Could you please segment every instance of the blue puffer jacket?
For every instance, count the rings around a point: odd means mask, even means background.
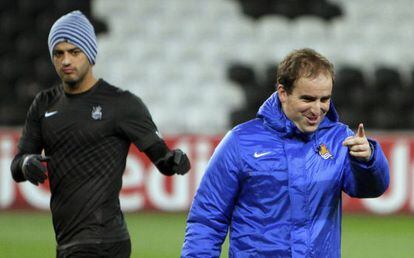
[[[378,197],[387,189],[389,182],[389,171],[388,164],[379,144],[373,140],[369,140],[374,150],[371,159],[368,163],[361,162],[349,156],[347,147],[342,146],[343,139],[354,134],[347,126],[339,122],[337,114],[332,104],[328,113],[316,132],[310,135],[301,133],[283,112],[276,92],[260,108],[257,118],[236,127],[228,133],[219,145],[209,163],[192,205],[188,218],[182,257],[220,257],[221,246],[230,227],[230,244],[229,257],[304,257],[327,258],[340,257],[341,229],[341,195],[342,191],[353,197]]]

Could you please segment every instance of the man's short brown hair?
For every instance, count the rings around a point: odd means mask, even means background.
[[[288,54],[280,64],[279,64],[277,72],[277,83],[282,85],[288,94],[292,93],[294,87],[294,83],[302,77],[307,78],[313,78],[317,77],[320,73],[331,76],[332,80],[334,80],[334,67],[332,63],[326,58],[314,50],[309,48],[305,48],[303,49],[295,50]]]

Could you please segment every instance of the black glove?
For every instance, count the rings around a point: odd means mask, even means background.
[[[182,175],[187,174],[191,167],[190,162],[187,156],[182,150],[178,149],[176,149],[169,153],[172,153],[172,157],[170,158],[170,162],[172,162],[172,173]]]
[[[190,169],[191,167],[190,162],[187,156],[183,151],[179,149],[175,149],[167,153],[166,156],[157,162],[156,165],[160,172],[165,175],[170,176],[176,174],[183,175],[187,173]]]
[[[37,185],[40,183],[44,183],[44,182],[47,177],[46,173],[47,169],[46,168],[41,162],[45,162],[50,160],[50,158],[48,157],[43,157],[42,155],[36,154],[30,154],[23,156],[22,169],[23,174],[26,180],[27,180],[32,183],[32,184]]]

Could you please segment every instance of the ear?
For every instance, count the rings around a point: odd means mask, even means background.
[[[285,90],[283,85],[282,84],[278,84],[277,89],[278,95],[281,102],[281,103],[285,103],[286,102],[287,94],[286,90]]]

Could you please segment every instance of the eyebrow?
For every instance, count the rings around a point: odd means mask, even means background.
[[[309,95],[301,95],[300,98],[303,99],[310,100],[314,100],[318,99],[317,97]],[[323,96],[319,99],[327,99],[331,98],[331,95],[325,95],[327,96]]]
[[[72,47],[74,48],[66,49],[57,49],[53,50],[53,53],[63,52],[67,51],[68,52],[72,52],[76,50],[80,50],[80,48],[78,47]]]

